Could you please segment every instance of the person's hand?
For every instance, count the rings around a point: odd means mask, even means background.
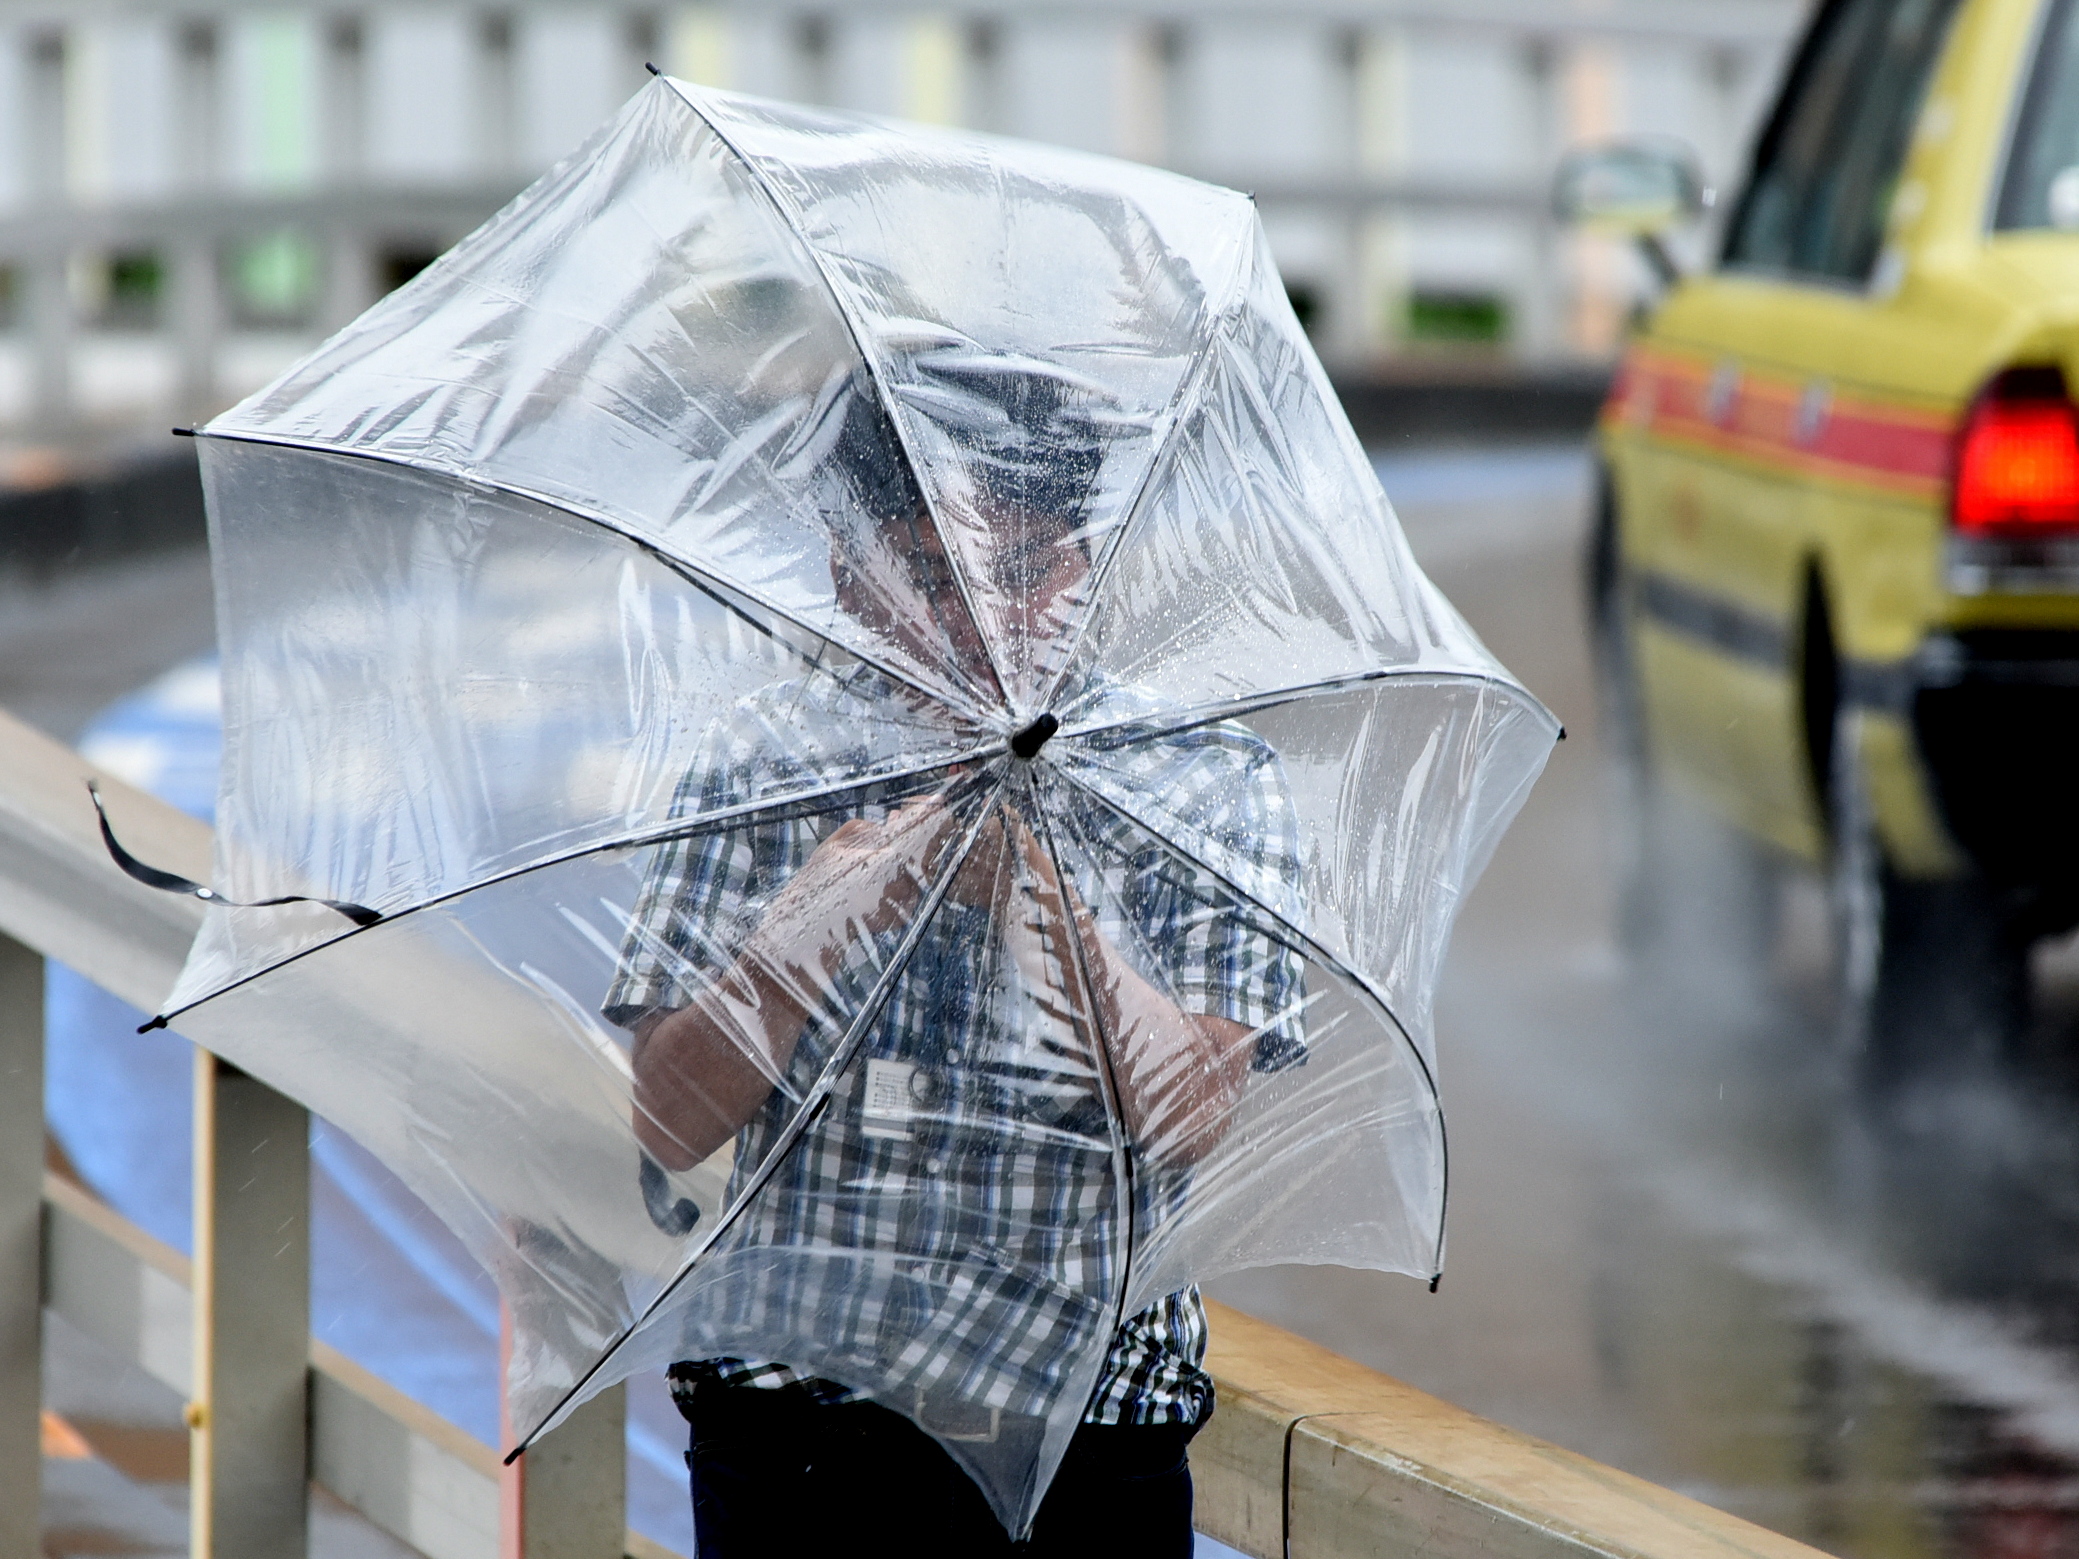
[[[1107,938],[1071,882],[1063,881],[1032,832],[1013,816],[1004,825],[1006,848],[1016,848],[1024,870],[1004,909],[1005,938],[1033,1002],[1049,1017],[1089,1034],[1088,1013],[1095,1011],[1100,1042],[1108,1048],[1127,1130],[1140,1149],[1158,1161],[1180,1168],[1202,1159],[1224,1136],[1247,1084],[1254,1032],[1246,1025],[1215,1015],[1183,1012],[1169,994],[1150,984]],[[1080,952],[1068,942],[1071,934],[1080,941]]]
[[[988,909],[999,916],[1016,913],[1011,898],[1036,879],[1052,885],[1056,877],[1048,853],[1016,807],[1001,803],[983,820],[968,855],[947,891],[951,900],[971,907]]]
[[[880,821],[850,819],[828,836],[770,900],[743,953],[812,1008],[820,982],[834,976],[851,944],[880,937],[904,922],[923,897],[930,870],[957,821],[940,798],[926,797],[901,804]]]
[[[757,927],[728,969],[686,1007],[649,1014],[635,1025],[633,1121],[645,1151],[669,1170],[685,1169],[715,1151],[750,1120],[785,1074],[804,1026],[853,941],[885,934],[913,910],[955,820],[940,800],[926,799],[899,806],[880,822],[853,819],[838,827],[769,901]]]
[[[1121,1095],[1132,1137],[1154,1162],[1180,1167],[1199,1161],[1224,1137],[1247,1084],[1253,1033],[1247,1026],[1212,1014],[1175,1014],[1182,1021],[1135,1021],[1122,1038]]]

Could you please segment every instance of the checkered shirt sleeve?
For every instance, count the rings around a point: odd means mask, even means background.
[[[1303,959],[1275,917],[1299,923],[1302,886],[1298,821],[1281,763],[1269,745],[1240,725],[1223,723],[1132,748],[1127,768],[1172,849],[1122,817],[1106,829],[1109,861],[1099,923],[1151,978],[1159,978],[1181,1010],[1225,1018],[1258,1033],[1254,1070],[1275,1071],[1303,1060],[1304,1040],[1298,1009],[1303,983]],[[1205,855],[1211,869],[1186,858],[1183,847]]]
[[[802,864],[790,849],[792,830],[724,827],[671,839],[660,846],[627,923],[619,967],[600,1008],[610,1022],[630,1027],[647,1012],[682,1008],[694,998],[703,975],[730,963],[760,895]],[[696,753],[674,795],[672,815],[696,818],[741,804],[752,793],[747,743],[739,721],[718,721]]]

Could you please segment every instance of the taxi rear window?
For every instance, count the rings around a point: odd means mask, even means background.
[[[2079,5],[2072,0],[2055,0],[2045,23],[2028,89],[2023,101],[1993,226],[1999,230],[2044,229],[2079,230]]]
[[[1756,152],[1753,176],[1729,229],[1723,264],[1857,284],[1868,280],[1877,259],[1890,204],[1919,110],[1959,0],[1829,0],[1815,17]]]

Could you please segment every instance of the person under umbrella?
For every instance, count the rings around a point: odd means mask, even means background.
[[[1132,874],[1105,891],[1060,872],[1022,775],[991,814],[868,1036],[859,1087],[831,1102],[766,1191],[753,1269],[726,1293],[763,1336],[814,1331],[822,1357],[856,1348],[874,1360],[862,1379],[910,1378],[914,1423],[848,1386],[767,1360],[719,1356],[673,1366],[673,1392],[693,1427],[690,1462],[702,1555],[826,1553],[856,1540],[862,1515],[899,1488],[903,1539],[924,1553],[1009,1553],[1009,1537],[969,1476],[918,1424],[950,1439],[1039,1434],[1039,1408],[1077,1366],[1080,1335],[1102,1326],[1113,1341],[1024,1553],[1187,1555],[1193,1543],[1186,1443],[1213,1408],[1203,1307],[1194,1285],[1119,1321],[1091,1299],[1115,1290],[1134,1220],[1120,1217],[1104,1093],[1116,1089],[1141,1198],[1174,1201],[1227,1125],[1248,1075],[1301,1061],[1299,959],[1245,919],[1221,914],[1221,887],[1135,840],[1120,841]],[[683,1171],[730,1145],[739,1179],[771,1155],[793,1112],[780,1075],[806,1090],[845,1026],[825,987],[861,976],[847,962],[917,904],[958,827],[942,799],[859,792],[848,809],[680,841],[657,856],[605,1011],[634,1032],[635,1131],[660,1166]],[[1091,569],[1083,506],[1103,454],[1100,410],[1089,390],[1038,363],[987,361],[938,369],[1000,415],[978,511],[995,525],[988,585],[1022,601],[1037,632],[1073,622]],[[885,532],[832,559],[838,598],[848,612],[961,630],[967,617],[945,555],[884,423],[854,396],[834,460]],[[839,773],[863,761],[857,665],[771,684],[714,723],[680,789],[691,815],[733,809],[770,786],[772,768]],[[1250,846],[1261,873],[1297,887],[1297,838],[1281,767],[1263,740],[1225,721],[1136,745],[1131,772],[1152,789],[1214,801],[1210,825]],[[988,1241],[1021,1243],[1023,1260],[978,1293],[950,1259]],[[918,1310],[952,1307],[957,1317],[904,1372],[890,1368],[913,1344]],[[1135,965],[1138,949],[1162,950],[1158,984]]]
[[[962,1469],[1005,1534],[1027,1534],[1070,1444],[1109,1432],[1178,1442],[1203,1415],[1192,1283],[1251,1265],[1328,1261],[1437,1279],[1443,1260],[1446,1159],[1430,1007],[1454,912],[1547,757],[1558,723],[1492,657],[1419,570],[1292,310],[1248,198],[1160,171],[1054,149],[834,115],[662,81],[468,240],[262,391],[198,430],[217,585],[226,729],[213,885],[144,873],[212,904],[161,1020],[328,1117],[410,1184],[494,1276],[512,1324],[504,1390],[517,1455],[619,1379],[684,1362],[691,1395],[791,1412],[832,1383],[902,1418]]]

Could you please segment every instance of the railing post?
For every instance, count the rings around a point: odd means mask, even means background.
[[[353,14],[334,14],[325,22],[320,108],[323,179],[335,186],[358,181],[364,177],[366,83],[364,50],[365,38],[362,18]]]
[[[222,327],[217,235],[203,229],[169,245],[166,255],[169,319],[177,363],[176,415],[184,420],[205,418],[217,410],[217,350]],[[177,175],[185,192],[205,196],[218,190],[224,159],[218,25],[208,17],[189,17],[178,22],[176,88],[173,106]]]
[[[36,1559],[40,1554],[41,1256],[41,1193],[44,1155],[43,958],[10,937],[0,933],[0,1559]]]
[[[626,1387],[618,1384],[589,1401],[500,1473],[500,1559],[623,1559],[626,1534]],[[501,1428],[507,1447],[529,1426],[513,1424],[501,1389]],[[513,1324],[508,1310],[502,1311],[501,1372],[510,1359]]]
[[[309,1223],[308,1114],[302,1107],[198,1047],[194,1091],[194,1399],[188,1411],[191,1430],[191,1559],[301,1559],[306,1550],[308,1497]]]
[[[367,232],[356,226],[340,226],[328,234],[324,289],[320,319],[321,327],[329,334],[353,320],[376,300],[375,258]]]
[[[216,248],[206,236],[197,236],[172,245],[169,256],[170,290],[178,367],[178,416],[203,419],[218,410],[216,356],[220,326],[221,302]]]
[[[30,325],[32,422],[41,432],[52,433],[67,431],[73,420],[72,354],[75,331],[74,313],[67,269],[67,257],[63,254],[38,255],[28,263],[24,305]]]
[[[23,316],[28,326],[31,363],[31,425],[45,434],[68,432],[74,416],[72,362],[75,331],[75,314],[68,271],[70,256],[60,247],[30,255],[24,266]],[[27,40],[26,81],[25,187],[33,205],[53,213],[68,199],[65,77],[66,35],[62,25],[36,30]]]

